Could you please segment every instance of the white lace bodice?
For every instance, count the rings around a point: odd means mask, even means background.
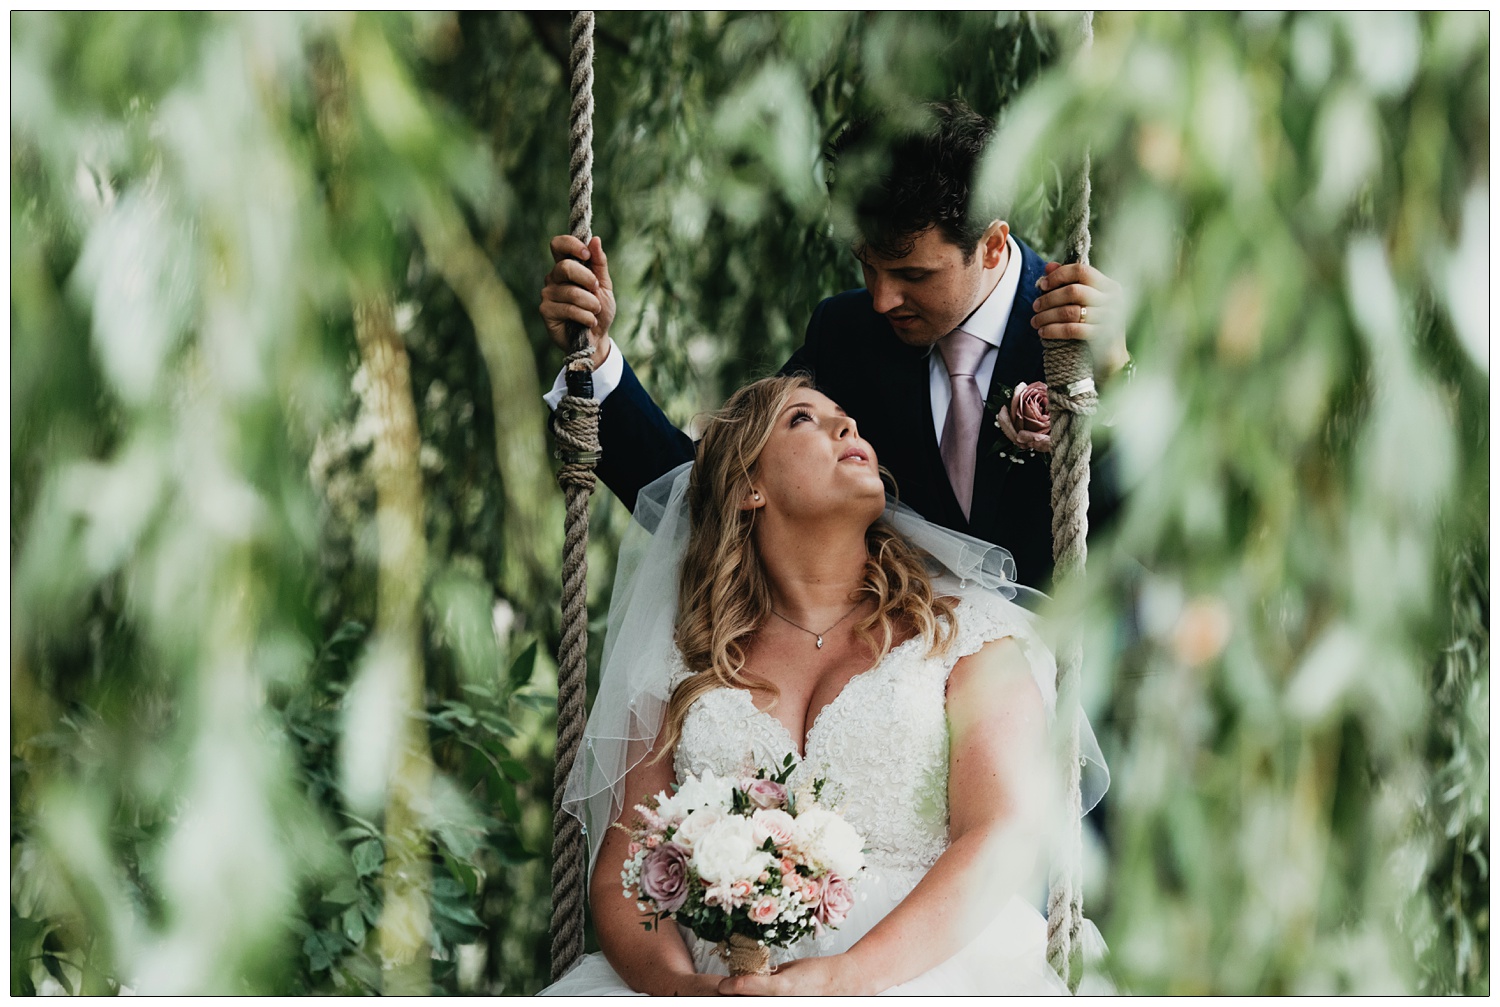
[[[924,870],[935,862],[948,845],[948,734],[946,718],[946,682],[956,660],[1015,630],[1008,622],[1022,617],[1014,607],[981,605],[964,599],[957,608],[957,638],[944,656],[927,657],[925,641],[918,636],[891,650],[878,665],[854,677],[819,714],[805,736],[806,749],[789,782],[793,785],[821,777],[829,781],[825,796],[866,839],[866,857],[872,867]],[[750,775],[758,768],[778,769],[788,754],[798,758],[792,738],[777,718],[756,708],[749,691],[722,687],[700,696],[687,713],[673,760],[678,779],[710,769],[722,776]]]

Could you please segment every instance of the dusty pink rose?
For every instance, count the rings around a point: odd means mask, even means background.
[[[853,897],[846,882],[839,875],[830,873],[823,879],[822,898],[816,911],[816,917],[822,923],[835,928],[846,919],[853,904]]]
[[[762,809],[783,807],[787,799],[787,790],[784,785],[771,780],[763,779],[755,779],[745,789],[746,795],[753,804]]]
[[[642,894],[656,903],[658,910],[665,912],[674,912],[682,906],[688,894],[688,852],[676,844],[669,842],[648,853],[642,865],[640,885]]]
[[[757,924],[765,924],[774,920],[777,915],[779,907],[775,899],[769,895],[762,897],[751,906],[748,912],[750,919]]]
[[[1000,408],[997,413],[995,423],[1011,442],[1024,449],[1046,452],[1051,451],[1050,430],[1050,416],[1048,410],[1046,382],[1037,381],[1029,384],[1021,383],[1016,386],[1008,406]]]

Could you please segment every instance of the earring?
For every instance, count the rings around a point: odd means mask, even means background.
[[[753,498],[757,501],[761,500],[761,495],[757,492],[753,494]]]

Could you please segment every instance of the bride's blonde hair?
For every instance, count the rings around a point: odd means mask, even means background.
[[[816,388],[807,376],[765,378],[736,391],[710,421],[698,448],[687,494],[691,527],[679,579],[676,642],[690,675],[673,691],[656,747],[659,758],[677,743],[686,713],[699,696],[718,687],[776,689],[765,679],[745,672],[745,644],[771,615],[770,587],[752,537],[757,510],[740,509],[757,474],[759,458],[783,409],[795,391]],[[921,554],[880,519],[866,531],[867,558],[860,584],[849,600],[874,599],[874,611],[855,625],[856,636],[877,651],[876,663],[890,651],[898,632],[921,634],[927,641],[930,655],[946,651],[954,634],[954,602],[935,596]]]

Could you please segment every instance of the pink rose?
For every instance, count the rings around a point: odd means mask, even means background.
[[[777,809],[759,809],[752,814],[751,820],[756,829],[757,842],[764,842],[764,838],[771,838],[779,850],[791,844],[796,833],[795,819],[784,811]]]
[[[633,841],[629,843],[627,852],[629,856],[634,857],[642,848],[641,843]]]
[[[768,895],[762,897],[753,904],[749,910],[749,916],[752,922],[759,924],[770,923],[778,915],[779,907],[774,898]]]
[[[762,809],[783,807],[787,800],[787,790],[784,785],[768,779],[755,779],[745,789],[746,795],[753,804]]]
[[[789,857],[782,857],[778,865],[783,877],[791,876],[795,873],[796,865],[794,861]]]
[[[645,842],[646,849],[656,849],[661,843],[661,836],[653,834],[646,837]]]
[[[669,913],[674,912],[682,906],[688,894],[688,852],[676,844],[669,842],[648,853],[642,864],[640,886],[643,895],[655,902],[660,911]]]
[[[805,879],[803,882],[801,896],[803,901],[809,903],[817,903],[821,897],[823,886],[823,882],[816,879]]]
[[[846,919],[853,904],[853,897],[846,882],[838,874],[829,873],[823,881],[822,899],[816,911],[818,921],[830,927],[836,927]]]
[[[996,415],[995,424],[1011,442],[1021,448],[1043,452],[1051,452],[1050,429],[1050,416],[1048,411],[1047,388],[1045,382],[1037,381],[1029,384],[1019,383],[1014,390],[1008,406],[1000,408]]]

